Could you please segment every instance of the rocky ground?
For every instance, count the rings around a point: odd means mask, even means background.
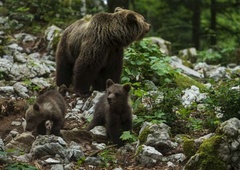
[[[24,131],[24,114],[29,105],[35,100],[36,96],[50,88],[54,88],[55,61],[54,60],[54,49],[56,42],[60,35],[61,29],[55,26],[50,26],[45,32],[44,38],[36,37],[30,34],[22,33],[10,34],[0,30],[0,41],[1,45],[0,52],[0,148],[0,169],[6,169],[6,167],[14,169],[28,168],[30,164],[42,170],[57,169],[73,170],[74,169],[113,169],[117,170],[126,169],[145,169],[168,170],[180,170],[187,164],[188,169],[196,169],[195,163],[200,164],[196,158],[203,152],[207,152],[203,146],[199,151],[197,155],[193,156],[205,139],[212,140],[214,147],[217,141],[217,145],[225,149],[220,149],[218,153],[213,152],[208,154],[213,155],[219,154],[222,159],[226,162],[228,169],[236,169],[240,167],[239,163],[240,137],[239,133],[240,123],[238,119],[233,119],[222,124],[221,128],[214,135],[207,132],[199,133],[192,139],[188,141],[191,145],[184,144],[184,135],[172,135],[171,131],[174,127],[170,127],[165,124],[153,124],[146,122],[143,124],[140,131],[135,132],[138,137],[137,141],[120,148],[113,146],[106,137],[106,133],[104,127],[96,127],[90,132],[82,130],[87,125],[90,116],[93,112],[93,108],[101,93],[96,91],[87,99],[82,99],[75,96],[73,92],[69,90],[65,98],[68,105],[68,110],[65,118],[65,122],[62,132],[62,137],[51,136],[39,136],[35,138],[31,133]],[[231,74],[235,74],[240,71],[240,66],[233,64],[226,67],[216,66],[212,66],[205,63],[198,63],[192,68],[186,67],[178,56],[171,56],[171,66],[183,70],[183,75],[199,78],[206,76],[217,81],[221,79],[231,79]],[[191,106],[192,102],[196,101],[200,102],[207,94],[201,93],[198,87],[193,86],[183,91],[182,99],[182,105],[186,107]],[[158,44],[161,51],[169,54],[168,48],[163,40],[155,37],[152,39]],[[183,55],[190,54],[190,57],[196,56],[196,50],[191,48],[182,51]],[[8,18],[0,17],[0,24],[7,27],[9,23]],[[189,155],[184,148],[190,148],[195,152]],[[219,132],[224,141],[214,139],[219,139]],[[239,86],[233,87],[239,93]],[[147,103],[143,101],[143,105],[147,107]],[[210,165],[215,161],[210,159]],[[159,96],[160,99],[164,96]]]
[[[160,162],[154,165],[154,166],[149,163],[149,167],[146,165],[140,165],[136,162],[135,157],[135,151],[134,147],[136,143],[126,147],[132,147],[123,155],[114,153],[121,152],[126,149],[116,147],[109,143],[105,146],[109,149],[96,149],[92,144],[93,140],[93,136],[87,132],[82,130],[86,124],[86,122],[82,122],[75,120],[67,119],[64,126],[63,131],[62,129],[63,139],[69,144],[73,141],[77,142],[84,153],[84,157],[91,156],[95,156],[99,154],[103,153],[107,151],[107,155],[108,154],[112,156],[111,160],[109,157],[109,165],[104,165],[105,163],[97,165],[81,164],[80,167],[76,161],[72,161],[72,164],[68,163],[67,165],[72,166],[72,169],[114,169],[114,167],[120,167],[124,169],[176,169],[174,170],[182,169],[183,165],[183,161],[177,164],[172,168],[173,165],[166,162]],[[25,147],[32,147],[29,143],[22,145],[28,140],[22,136],[21,140],[16,139],[17,136],[21,136],[23,134],[24,130],[22,123],[24,122],[22,118],[24,118],[25,111],[27,107],[27,103],[26,99],[21,99],[13,101],[4,99],[0,99],[0,103],[2,103],[0,125],[0,135],[5,145],[5,149],[9,151],[13,148],[17,151],[19,149],[23,151]],[[22,158],[18,153],[14,153],[13,155],[9,156],[10,162],[26,162],[37,167],[42,170],[47,170],[52,168],[54,163],[50,162],[46,163],[47,158],[52,158],[58,160],[53,154],[44,154],[39,157],[35,160],[33,159],[29,161],[26,157]],[[104,136],[98,138],[99,142],[104,142],[108,143]],[[18,142],[13,144],[18,146],[9,146],[9,143],[14,140]],[[68,107],[74,100],[69,100]],[[49,137],[42,136],[43,140],[45,140]],[[181,152],[182,150],[180,149],[173,152]],[[77,128],[79,130],[74,131],[73,128]],[[35,139],[32,139],[31,142],[32,143]],[[4,164],[0,167],[4,168]],[[95,164],[94,162],[89,164]],[[107,166],[102,168],[101,166]],[[4,162],[7,163],[8,161]]]

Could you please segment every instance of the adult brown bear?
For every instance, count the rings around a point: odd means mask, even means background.
[[[56,52],[56,83],[58,86],[65,84],[68,88],[73,81],[74,89],[77,95],[84,96],[90,94],[90,87],[93,90],[105,90],[105,83],[107,79],[112,79],[114,82],[119,83],[122,70],[123,60],[123,48],[127,46],[134,41],[142,39],[149,31],[151,26],[145,20],[143,16],[133,11],[124,9],[117,7],[113,13],[108,13],[102,12],[95,15],[88,21],[81,19],[68,26],[63,33]]]

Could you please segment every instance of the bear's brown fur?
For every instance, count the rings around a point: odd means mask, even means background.
[[[107,79],[112,79],[114,82],[119,83],[122,70],[123,60],[123,48],[134,42],[132,41],[141,40],[149,31],[151,26],[145,20],[143,16],[133,11],[124,9],[117,7],[114,13],[108,13],[102,12],[95,15],[88,21],[82,18],[66,28],[58,45],[56,53],[56,84],[59,86],[65,84],[68,88],[73,80],[74,91],[79,95],[84,96],[90,93],[90,88],[97,90],[105,90],[105,83]]]
[[[62,127],[64,122],[64,118],[66,111],[66,104],[65,100],[61,94],[56,90],[50,90],[39,96],[34,104],[28,108],[27,112],[26,110],[25,118],[27,122],[26,129],[28,131],[33,131],[34,129],[34,134],[35,132],[37,136],[39,134],[46,135],[47,133],[46,124],[44,124],[48,121],[52,121],[51,132],[50,134],[54,134],[55,135],[60,136],[60,130]]]
[[[120,137],[123,131],[131,131],[132,129],[132,108],[129,103],[129,92],[131,88],[132,87],[128,84],[124,85],[116,84],[110,79],[108,79],[106,83],[106,93],[100,98],[95,107],[93,118],[89,125],[89,126],[85,129],[90,130],[96,126],[100,125],[104,125],[107,129],[107,133],[112,141],[116,144],[120,145],[120,146],[124,144]]]

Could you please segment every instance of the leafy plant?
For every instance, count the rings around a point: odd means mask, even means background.
[[[37,92],[41,90],[41,89],[42,88],[37,85],[33,83],[28,79],[26,79],[25,81],[24,79],[24,84],[26,84],[30,90],[35,91]]]
[[[199,131],[203,129],[203,120],[201,119],[195,118],[191,118],[191,116],[188,120],[188,124],[186,126],[188,127],[194,131]]]
[[[137,136],[131,133],[129,132],[131,131],[124,131],[122,135],[121,134],[120,139],[125,140],[123,141],[133,142],[137,140]]]
[[[138,82],[142,82],[146,80],[148,80],[152,81],[157,85],[163,85],[163,84],[171,82],[171,78],[173,77],[173,73],[175,72],[169,65],[170,58],[166,56],[163,55],[160,51],[158,46],[147,39],[143,39],[142,41],[136,42],[131,45],[130,46],[125,52],[124,63],[124,67],[122,75],[122,82],[131,82],[133,83]]]
[[[110,150],[112,149],[107,149],[103,151],[98,155],[100,155],[102,159],[102,163],[101,166],[104,167],[108,167],[113,164],[116,164],[117,162],[117,161],[114,156],[115,154]]]
[[[175,107],[176,107],[181,104],[180,103],[180,99],[181,91],[182,90],[178,89],[162,87],[157,90],[153,91],[146,91],[143,93],[139,93],[143,95],[142,96],[138,96],[134,103],[134,113],[137,117],[134,121],[134,125],[137,127],[146,121],[154,123],[166,123],[170,126],[174,124],[175,120],[178,119],[178,118],[175,112]],[[134,91],[133,89],[133,94],[135,94]]]
[[[221,63],[221,64],[225,65],[229,63],[233,63],[236,62],[236,58],[234,54],[235,50],[236,49],[232,47],[228,48],[224,48],[218,47],[219,48],[214,48],[203,51],[201,51],[197,54],[199,54],[198,60],[200,61],[203,61],[209,64],[217,64]]]
[[[31,165],[18,162],[14,163],[12,163],[6,166],[5,169],[6,170],[37,170],[37,168],[36,167]]]
[[[223,121],[227,120],[233,117],[240,119],[240,110],[239,106],[240,100],[240,93],[239,89],[235,89],[232,87],[239,87],[239,79],[235,79],[237,80],[232,80],[225,82],[223,82],[219,84],[215,87],[211,89],[210,88],[209,94],[205,101],[204,101],[207,106],[208,110],[215,114],[216,117]]]

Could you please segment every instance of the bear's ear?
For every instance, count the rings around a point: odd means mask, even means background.
[[[129,92],[131,88],[131,85],[129,84],[125,84],[124,86],[123,84],[123,89],[127,92]]]
[[[36,102],[33,106],[33,109],[38,112],[40,111],[40,108],[38,104]]]
[[[108,88],[114,84],[114,82],[110,79],[109,78],[106,82],[106,87]]]
[[[130,14],[127,14],[126,18],[127,16],[127,22],[130,24],[136,22],[134,21],[138,21],[137,20],[136,16],[132,13],[128,13]]]
[[[114,13],[117,12],[124,10],[120,7],[116,7],[114,11]]]

